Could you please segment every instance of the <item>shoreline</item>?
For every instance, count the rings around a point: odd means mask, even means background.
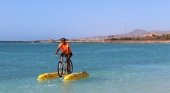
[[[113,41],[105,40],[82,40],[84,41],[80,40],[70,40],[66,42],[75,43],[123,43],[127,44],[125,43],[130,44],[132,43],[133,45],[133,43],[138,44],[138,43],[141,44],[141,43],[145,44],[146,42],[146,44],[153,43],[166,43],[166,44],[170,43],[170,40],[111,40]],[[37,41],[0,41],[0,43],[58,43],[61,41],[58,40],[51,42],[44,40],[41,41],[41,40]]]

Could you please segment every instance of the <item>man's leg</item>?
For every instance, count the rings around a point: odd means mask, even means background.
[[[70,54],[66,56],[67,58],[67,67],[68,65],[67,69],[70,75],[70,60],[72,56],[72,53],[70,56]]]

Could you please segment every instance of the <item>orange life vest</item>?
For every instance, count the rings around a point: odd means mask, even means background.
[[[64,43],[60,43],[58,47],[59,48],[61,49],[62,53],[68,54],[71,53],[71,49],[68,43],[66,42]]]

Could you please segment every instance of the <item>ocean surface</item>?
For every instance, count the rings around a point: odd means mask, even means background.
[[[58,44],[40,44],[18,43],[0,43],[0,93],[170,93],[170,44],[122,44],[100,43],[70,43],[73,51],[73,55],[72,59],[74,67],[74,72],[86,71],[90,74],[89,78],[81,80],[69,82],[65,82],[61,79],[63,78],[51,80],[44,82],[38,82],[37,79],[38,75],[48,72],[53,72],[57,70],[58,57],[53,54]]]

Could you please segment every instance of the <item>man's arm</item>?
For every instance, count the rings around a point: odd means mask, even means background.
[[[56,55],[60,49],[59,47],[55,53]]]
[[[58,48],[55,53],[56,55],[60,49],[61,45],[60,43],[58,47]]]

